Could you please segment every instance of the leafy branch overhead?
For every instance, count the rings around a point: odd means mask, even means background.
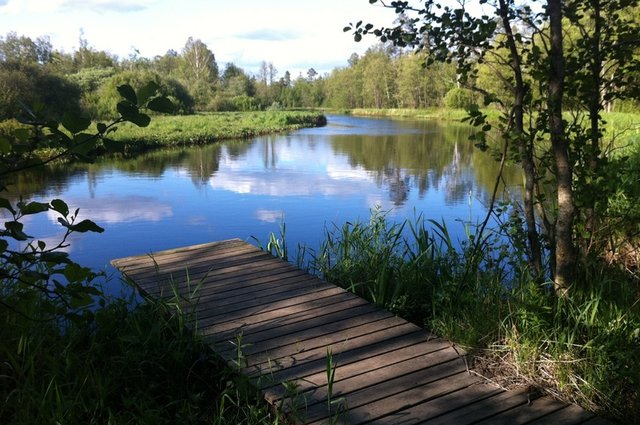
[[[79,210],[71,211],[67,203],[60,199],[55,199],[48,203],[21,200],[14,205],[7,197],[0,197],[0,211],[4,217],[9,217],[0,233],[0,279],[13,284],[18,294],[28,297],[29,291],[36,291],[55,301],[47,305],[54,317],[60,315],[75,319],[88,312],[77,309],[91,304],[100,292],[92,283],[99,274],[72,261],[65,249],[69,246],[68,239],[74,233],[102,233],[104,229],[89,219],[79,219]],[[117,105],[118,117],[110,123],[97,123],[94,131],[89,131],[92,124],[88,118],[67,111],[59,121],[42,121],[30,110],[26,110],[30,118],[21,122],[25,127],[16,128],[7,136],[0,137],[0,190],[6,190],[9,176],[20,171],[41,166],[64,157],[92,161],[100,148],[110,152],[121,152],[121,144],[108,139],[108,135],[117,129],[118,124],[129,122],[140,127],[146,127],[151,119],[144,111],[167,113],[173,112],[173,104],[168,98],[156,95],[160,86],[151,81],[137,92],[129,85],[118,86],[118,92],[123,98]],[[27,233],[22,222],[25,217],[42,213],[53,214],[64,230],[59,242],[50,246],[44,241],[38,240]],[[56,154],[43,158],[39,157],[42,151],[56,150]],[[5,306],[19,310],[19,299],[15,306]]]

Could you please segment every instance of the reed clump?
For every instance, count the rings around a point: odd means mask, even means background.
[[[533,385],[568,401],[575,402],[593,411],[632,423],[640,423],[640,401],[637,393],[640,386],[640,363],[637,358],[640,341],[640,285],[621,270],[596,261],[581,266],[578,287],[569,298],[560,298],[554,295],[552,283],[535,281],[529,273],[522,253],[496,232],[477,240],[473,227],[467,225],[468,239],[460,241],[452,239],[445,223],[418,218],[394,223],[379,211],[374,211],[369,221],[350,222],[327,228],[324,242],[312,254],[308,265],[312,272],[467,348],[481,373],[487,373],[504,384]]]

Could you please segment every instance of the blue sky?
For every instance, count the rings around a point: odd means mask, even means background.
[[[203,40],[214,53],[219,64],[231,62],[254,73],[261,61],[272,62],[281,76],[288,69],[294,77],[312,67],[321,73],[346,64],[352,52],[362,53],[375,41],[372,37],[356,44],[349,34],[343,33],[342,29],[347,23],[359,20],[390,26],[394,18],[393,11],[369,4],[367,0],[181,0],[0,0],[0,27],[3,35],[10,31],[33,38],[48,34],[54,47],[68,52],[77,48],[81,28],[90,45],[100,50],[105,50],[122,57],[127,57],[137,49],[143,57],[151,57],[163,54],[169,49],[180,51],[189,36]]]

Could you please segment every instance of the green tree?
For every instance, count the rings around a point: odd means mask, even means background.
[[[175,109],[171,112],[184,113],[190,113],[193,111],[194,101],[184,86],[177,81],[169,78],[164,78],[154,72],[146,70],[136,70],[117,73],[105,81],[95,93],[89,98],[89,111],[94,118],[103,119],[115,118],[114,112],[120,99],[120,94],[117,88],[123,85],[129,85],[137,89],[144,87],[151,83],[158,87],[158,93],[171,100]]]
[[[218,67],[213,53],[206,44],[199,39],[193,39],[193,37],[189,37],[182,51],[182,71],[183,79],[191,95],[195,99],[196,109],[201,110],[207,110],[215,95],[216,83],[218,79]]]
[[[88,41],[84,36],[83,30],[81,29],[79,39],[79,49],[73,53],[73,60],[76,70],[87,68],[107,68],[114,67],[117,62],[117,58],[104,51],[99,51],[90,46]]]
[[[395,87],[397,79],[396,73],[389,52],[383,45],[368,49],[364,56],[361,58],[356,67],[362,70],[362,80],[363,78],[362,93],[363,99],[365,106],[377,108],[388,108],[395,107]]]
[[[28,37],[24,36],[19,36],[14,32],[10,32],[4,37],[0,37],[0,61],[5,62],[15,62],[25,64],[43,64],[51,62],[53,53],[52,46],[48,36],[38,37],[35,41]]]
[[[62,77],[56,75],[36,64],[24,64],[17,62],[0,63],[0,106],[0,120],[4,119],[17,118],[23,116],[26,107],[48,119],[59,119],[55,111],[63,110],[75,113],[80,111],[80,89],[76,84]]]
[[[578,193],[595,186],[585,186],[578,177],[585,174],[596,175],[602,163],[599,148],[602,138],[600,111],[605,109],[597,94],[602,92],[604,77],[612,77],[606,88],[618,88],[618,95],[637,95],[630,88],[637,62],[632,55],[638,44],[638,26],[615,11],[635,8],[638,1],[622,0],[577,2],[545,1],[540,11],[534,10],[526,3],[513,0],[499,0],[493,4],[480,0],[476,5],[494,11],[477,17],[470,12],[471,2],[463,2],[458,7],[442,6],[435,1],[429,0],[419,7],[413,7],[407,2],[379,3],[394,8],[399,17],[396,27],[375,29],[373,25],[358,23],[345,29],[352,30],[357,41],[365,34],[373,33],[383,41],[390,41],[401,47],[412,47],[429,52],[429,61],[455,62],[460,84],[483,94],[485,103],[496,103],[504,112],[504,118],[492,125],[476,107],[471,110],[470,121],[482,129],[476,136],[479,146],[486,147],[487,132],[495,126],[500,130],[505,146],[503,158],[513,147],[524,172],[525,179],[522,208],[525,226],[528,256],[533,274],[540,279],[545,279],[543,252],[545,247],[549,250],[550,272],[558,296],[567,295],[576,283],[574,273],[579,262],[576,249],[577,229],[586,223],[577,223]],[[487,61],[498,64],[504,73],[503,83],[509,92],[478,85],[479,65]],[[565,25],[580,25],[581,41],[570,52],[565,49],[563,21]],[[573,107],[572,114],[577,117],[586,113],[591,123],[587,145],[579,119],[567,124],[563,115]],[[542,187],[543,183],[552,188],[552,198],[547,197]],[[620,69],[626,72],[603,73],[603,69]],[[570,103],[564,101],[569,95],[577,98]],[[611,22],[602,21],[602,16],[610,16]],[[585,25],[583,19],[592,20],[593,24]],[[591,161],[580,161],[585,156]]]

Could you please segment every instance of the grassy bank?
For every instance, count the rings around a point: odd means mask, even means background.
[[[640,111],[637,113],[625,113],[621,112],[603,113],[602,116],[605,122],[603,129],[606,135],[605,143],[613,143],[615,147],[622,147],[627,144],[640,143]],[[340,111],[339,112],[360,116],[409,118],[414,119],[432,119],[454,121],[459,121],[467,117],[467,112],[462,109],[443,108],[419,109],[356,109]],[[496,120],[499,116],[499,111],[492,109],[486,109],[485,112],[491,120]]]
[[[144,150],[158,147],[182,145],[204,144],[222,140],[248,138],[261,135],[292,131],[300,128],[326,125],[326,119],[321,112],[307,111],[258,111],[254,112],[238,112],[204,113],[192,115],[176,116],[155,116],[148,127],[141,128],[131,124],[120,125],[112,138],[125,144],[127,150]]]
[[[475,250],[469,240],[460,245],[452,241],[445,226],[422,218],[397,224],[390,222],[381,213],[375,213],[369,222],[348,223],[341,227],[328,229],[322,246],[311,255],[310,268],[316,274],[408,319],[462,345],[472,353],[478,371],[505,385],[530,385],[569,401],[576,402],[591,410],[632,423],[640,423],[640,363],[636,360],[640,343],[640,285],[621,270],[594,262],[583,266],[579,272],[580,289],[567,299],[555,298],[551,282],[539,284],[529,275],[523,254],[498,238],[486,238]]]

